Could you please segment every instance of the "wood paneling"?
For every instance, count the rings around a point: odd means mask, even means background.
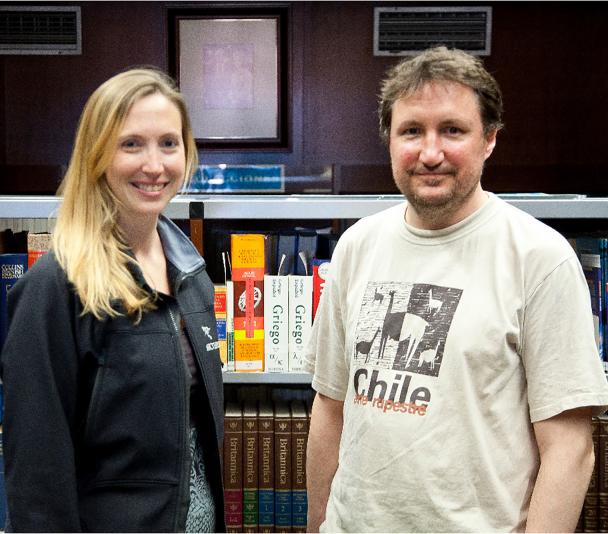
[[[600,2],[497,2],[493,5],[492,55],[484,60],[501,85],[505,99],[505,130],[500,133],[497,148],[487,166],[484,182],[487,189],[498,191],[524,191],[573,192],[608,195],[603,176],[606,154],[605,127],[608,111],[603,99],[608,92],[608,41],[603,34],[608,21],[608,5]],[[386,148],[380,143],[377,132],[376,99],[384,72],[396,59],[372,56],[373,6],[400,5],[394,2],[293,2],[291,10],[290,35],[291,59],[291,150],[287,152],[235,151],[202,151],[200,160],[205,163],[283,163],[289,168],[335,166],[339,173],[334,189],[351,192],[394,192]],[[39,165],[54,169],[67,163],[80,110],[90,92],[108,77],[131,65],[149,64],[167,68],[166,5],[161,2],[83,2],[82,6],[83,28],[83,56],[0,56],[0,164],[11,166]],[[35,189],[52,191],[56,185],[51,171],[30,178],[41,183]],[[0,193],[6,182],[0,175]]]

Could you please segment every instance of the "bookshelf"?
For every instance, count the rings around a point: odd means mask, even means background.
[[[182,195],[173,199],[165,211],[165,215],[173,219],[199,218],[205,220],[253,219],[288,219],[299,220],[322,219],[358,219],[403,202],[403,196],[396,195]],[[534,217],[542,219],[579,220],[608,219],[608,198],[587,197],[579,195],[497,195]],[[44,196],[0,196],[0,218],[49,218],[55,215],[61,201],[60,197]],[[266,384],[305,385],[311,383],[311,376],[306,373],[224,373],[224,384]]]
[[[357,219],[377,212],[403,202],[402,195],[275,195],[271,196],[251,195],[184,195],[174,198],[165,211],[165,215],[174,219],[187,219],[193,216],[210,219]],[[548,219],[608,219],[608,197],[587,197],[576,195],[553,195],[539,196],[497,195],[510,203],[537,218]],[[50,218],[56,213],[61,201],[60,197],[44,196],[5,196],[0,196],[0,218]]]

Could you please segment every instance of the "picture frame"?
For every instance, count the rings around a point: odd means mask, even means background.
[[[195,139],[199,148],[236,150],[247,149],[289,149],[289,74],[287,30],[289,9],[288,5],[256,6],[220,4],[215,6],[168,8],[170,74],[175,78],[187,103]]]

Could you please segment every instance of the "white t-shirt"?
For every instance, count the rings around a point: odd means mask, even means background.
[[[512,531],[523,529],[539,462],[532,424],[578,406],[594,406],[599,414],[608,406],[608,386],[595,344],[589,292],[578,259],[567,241],[554,230],[491,194],[482,208],[455,226],[436,231],[418,230],[404,223],[405,203],[361,220],[344,233],[335,251],[306,356],[308,370],[314,372],[313,389],[345,404],[338,470],[332,484],[323,531],[443,532]]]

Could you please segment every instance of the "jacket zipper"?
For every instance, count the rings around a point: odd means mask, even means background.
[[[188,400],[189,396],[186,390],[187,384],[185,378],[185,370],[183,356],[181,352],[180,337],[180,332],[178,324],[171,307],[171,302],[167,302],[167,308],[170,319],[176,333],[177,355],[180,360],[179,363],[182,369],[181,377],[182,379],[182,388],[185,397],[184,423],[185,434],[184,439],[185,443],[182,443],[182,450],[184,455],[189,457],[190,446],[189,445],[189,404]],[[181,465],[187,465],[188,467],[182,474],[177,501],[178,511],[181,512],[181,503],[185,494],[189,494],[190,472],[190,461],[184,462],[182,457]],[[174,528],[174,532],[178,532],[185,528],[187,518],[188,508],[186,508],[186,512],[182,523],[179,513],[176,514]]]

